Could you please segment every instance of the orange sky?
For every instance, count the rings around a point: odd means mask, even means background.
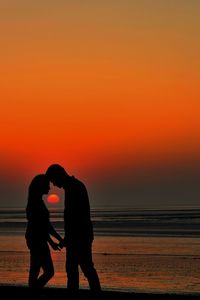
[[[194,165],[199,162],[200,144],[200,89],[199,80],[200,61],[199,57],[200,47],[199,35],[200,31],[200,3],[196,1],[163,1],[151,0],[151,6],[148,0],[134,1],[88,1],[84,3],[80,1],[40,1],[10,0],[5,3],[0,2],[0,34],[1,38],[0,59],[1,114],[0,127],[1,144],[0,151],[0,161],[3,170],[7,170],[9,176],[16,177],[11,168],[19,168],[17,176],[30,176],[45,169],[51,162],[60,162],[73,173],[95,180],[102,176],[102,172],[116,170],[118,165],[125,172],[137,165],[160,164],[167,165],[169,161],[191,161]]]

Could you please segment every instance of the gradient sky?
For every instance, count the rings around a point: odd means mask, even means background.
[[[34,175],[45,171],[49,164],[57,162],[63,165],[69,173],[84,181],[88,188],[92,205],[131,205],[135,207],[194,206],[199,205],[200,193],[200,51],[200,0],[119,0],[114,1],[78,0],[65,1],[61,0],[0,0],[0,103],[1,107],[0,130],[0,206],[25,206],[28,183]]]

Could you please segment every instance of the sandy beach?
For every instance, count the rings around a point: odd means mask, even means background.
[[[150,298],[163,300],[171,299],[169,300],[178,299],[185,299],[196,298],[200,296],[198,293],[179,294],[179,293],[138,293],[130,292],[108,291],[102,291],[101,295],[97,297],[91,295],[90,290],[82,290],[84,289],[79,290],[78,294],[72,297],[65,288],[48,288],[48,287],[43,290],[41,294],[35,295],[31,292],[27,286],[22,286],[4,285],[0,287],[1,299],[14,299],[12,298],[21,299],[66,299],[87,300],[91,299],[96,300],[96,299],[101,300],[119,300],[142,299],[148,299]]]

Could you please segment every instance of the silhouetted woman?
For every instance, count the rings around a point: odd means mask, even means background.
[[[49,181],[45,174],[40,174],[35,176],[30,184],[28,191],[28,200],[26,210],[26,214],[28,222],[25,236],[27,245],[30,251],[30,261],[29,278],[28,282],[29,286],[35,290],[39,290],[44,287],[47,282],[53,277],[54,273],[54,269],[50,251],[49,243],[54,250],[60,250],[59,244],[54,242],[50,236],[51,235],[61,242],[63,241],[62,237],[57,233],[50,222],[49,217],[49,212],[44,202],[42,197],[44,194],[48,194],[50,187]],[[39,276],[40,270],[43,269],[43,273]]]

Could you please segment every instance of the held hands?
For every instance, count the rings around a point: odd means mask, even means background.
[[[53,250],[58,251],[56,250],[61,251],[62,248],[61,248],[59,244],[61,243],[57,243],[52,240],[49,240],[49,243]]]
[[[66,247],[66,244],[65,239],[63,239],[58,243],[60,244],[58,244],[60,249],[63,249],[61,248]]]
[[[48,241],[53,250],[58,250],[60,251],[65,245],[66,247],[65,243],[65,239],[64,239],[60,237],[59,238],[59,243],[55,242],[54,241],[49,235]]]
[[[56,250],[61,251],[62,248],[60,247],[59,243],[55,243],[55,241],[52,246],[53,250]]]

